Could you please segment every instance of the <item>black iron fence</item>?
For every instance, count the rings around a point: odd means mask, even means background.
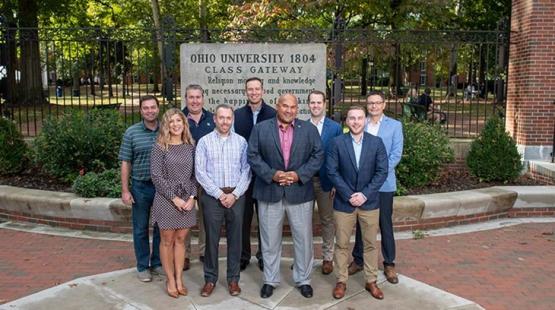
[[[204,31],[180,28],[167,19],[158,33],[155,29],[121,29],[87,28],[56,29],[50,28],[0,28],[0,113],[15,120],[24,136],[36,136],[46,118],[59,115],[69,108],[89,109],[98,107],[119,109],[129,124],[138,121],[138,98],[146,94],[157,94],[165,106],[179,106],[180,99],[179,44],[190,42],[222,42],[325,43],[328,47],[327,74],[330,115],[339,118],[347,107],[353,104],[364,104],[366,95],[372,90],[383,90],[387,98],[387,112],[397,117],[405,116],[425,120],[434,120],[433,114],[442,114],[441,124],[451,137],[475,137],[488,118],[495,114],[503,115],[506,93],[508,34],[505,30],[464,32],[460,31],[380,31],[361,29],[275,29],[253,30],[231,29]],[[412,109],[410,103],[417,103],[425,89],[429,89],[433,103],[430,113]]]

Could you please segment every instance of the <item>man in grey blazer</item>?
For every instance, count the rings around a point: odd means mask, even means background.
[[[261,239],[264,264],[264,284],[260,292],[261,298],[269,298],[273,293],[273,289],[280,284],[280,266],[283,220],[286,212],[292,232],[294,245],[294,257],[293,280],[303,296],[309,299],[314,294],[309,281],[313,263],[312,206],[314,195],[312,178],[320,169],[324,156],[317,128],[306,121],[296,119],[298,108],[298,99],[293,94],[284,94],[278,98],[276,117],[257,124],[253,129],[250,137],[248,149],[248,160],[252,171],[256,176],[253,193],[253,197],[258,200]]]

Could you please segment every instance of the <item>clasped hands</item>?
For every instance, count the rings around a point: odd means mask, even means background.
[[[357,192],[352,194],[349,200],[349,203],[354,207],[359,207],[363,205],[366,201],[367,199],[361,192]]]
[[[176,197],[171,200],[179,211],[189,211],[193,209],[194,207],[194,200],[193,198],[189,198],[186,200],[183,199],[179,197]]]
[[[237,199],[233,193],[225,194],[227,193],[222,193],[219,198],[220,203],[226,208],[231,208],[236,201]]]
[[[272,178],[273,181],[277,183],[281,186],[290,186],[290,185],[299,181],[299,177],[295,171],[289,171],[285,172],[280,170],[277,170]]]

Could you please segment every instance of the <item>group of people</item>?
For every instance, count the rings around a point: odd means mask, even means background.
[[[127,129],[120,150],[123,203],[132,204],[133,237],[139,281],[152,281],[152,273],[165,275],[167,295],[175,298],[189,293],[183,282],[183,273],[190,265],[190,228],[198,224],[200,232],[199,240],[200,260],[203,264],[205,283],[200,293],[203,297],[211,296],[218,280],[218,253],[221,229],[224,224],[227,241],[227,282],[229,294],[235,297],[242,292],[239,284],[240,272],[248,267],[251,260],[251,223],[256,212],[258,223],[258,266],[263,272],[262,298],[268,298],[279,285],[283,222],[286,214],[291,229],[294,249],[293,279],[302,296],[312,298],[311,274],[314,260],[312,218],[315,200],[322,228],[322,273],[329,274],[335,270],[337,281],[332,293],[336,299],[344,298],[348,276],[363,270],[367,289],[374,298],[383,299],[383,293],[377,285],[378,265],[377,231],[381,230],[384,273],[389,282],[397,284],[398,278],[394,268],[395,252],[392,219],[393,195],[396,189],[395,168],[401,159],[403,140],[401,123],[384,115],[385,101],[383,93],[373,92],[367,97],[367,107],[351,106],[345,120],[350,133],[344,134],[340,125],[326,116],[326,95],[322,92],[314,90],[308,96],[311,118],[306,121],[297,119],[298,99],[292,93],[279,96],[275,109],[264,102],[263,80],[254,77],[246,80],[245,87],[248,104],[236,110],[225,104],[218,105],[213,114],[204,108],[204,92],[200,85],[190,85],[185,89],[186,107],[182,110],[168,109],[158,123],[159,103],[156,97],[148,95],[140,98],[141,121]],[[356,240],[352,255],[354,259],[349,265],[350,236],[356,225]],[[154,229],[152,251],[149,242],[149,221]]]

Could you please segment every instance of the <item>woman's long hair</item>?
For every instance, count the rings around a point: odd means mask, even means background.
[[[159,132],[156,143],[161,146],[165,150],[167,150],[170,143],[171,136],[169,127],[170,123],[171,117],[175,115],[179,115],[183,122],[184,127],[181,138],[184,144],[194,145],[195,142],[191,134],[189,129],[189,125],[188,121],[182,111],[175,108],[171,108],[163,114]]]

